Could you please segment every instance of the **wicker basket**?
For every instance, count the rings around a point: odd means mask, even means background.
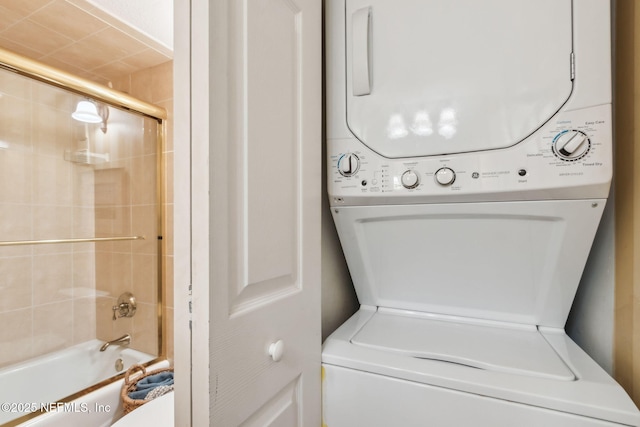
[[[147,400],[139,399],[131,399],[128,395],[128,393],[136,390],[136,386],[138,381],[146,377],[165,372],[173,371],[173,368],[169,368],[159,369],[147,372],[145,368],[141,365],[135,364],[130,367],[125,373],[123,386],[121,390],[121,399],[123,404],[124,414],[127,414],[137,408],[148,402]],[[132,379],[131,376],[139,370],[142,374]]]

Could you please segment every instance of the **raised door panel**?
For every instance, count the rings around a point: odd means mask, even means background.
[[[238,57],[236,65],[244,77],[237,119],[241,122],[236,147],[238,177],[235,203],[237,223],[233,240],[237,245],[232,257],[236,274],[229,293],[232,313],[236,313],[259,302],[287,295],[299,289],[301,230],[301,150],[300,75],[301,65],[301,11],[294,2],[287,0],[245,2],[242,14],[246,30],[243,35],[242,56]]]

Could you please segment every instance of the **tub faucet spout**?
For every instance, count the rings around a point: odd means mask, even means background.
[[[102,352],[106,350],[110,345],[129,345],[131,341],[131,337],[128,333],[124,335],[111,341],[106,342],[101,346],[100,351]]]

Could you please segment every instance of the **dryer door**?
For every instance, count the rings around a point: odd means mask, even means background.
[[[572,0],[346,0],[346,84],[347,122],[352,133],[367,146],[383,156],[393,158],[438,155],[494,149],[508,147],[521,141],[550,119],[568,99],[572,91]]]

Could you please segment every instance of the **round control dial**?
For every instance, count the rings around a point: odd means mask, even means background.
[[[567,130],[569,131],[564,131],[556,136],[553,141],[552,149],[555,155],[562,160],[567,161],[576,161],[584,157],[589,152],[591,145],[589,138],[585,133],[577,130]]]
[[[358,172],[360,165],[360,160],[356,154],[350,153],[346,153],[339,158],[337,166],[339,172],[342,176],[349,177],[354,175]]]
[[[401,182],[402,184],[405,188],[410,189],[416,188],[419,184],[419,176],[415,171],[411,170],[406,170],[401,177]]]
[[[447,167],[439,168],[435,173],[435,180],[441,185],[445,186],[453,184],[455,180],[456,176],[455,172],[451,169]]]

